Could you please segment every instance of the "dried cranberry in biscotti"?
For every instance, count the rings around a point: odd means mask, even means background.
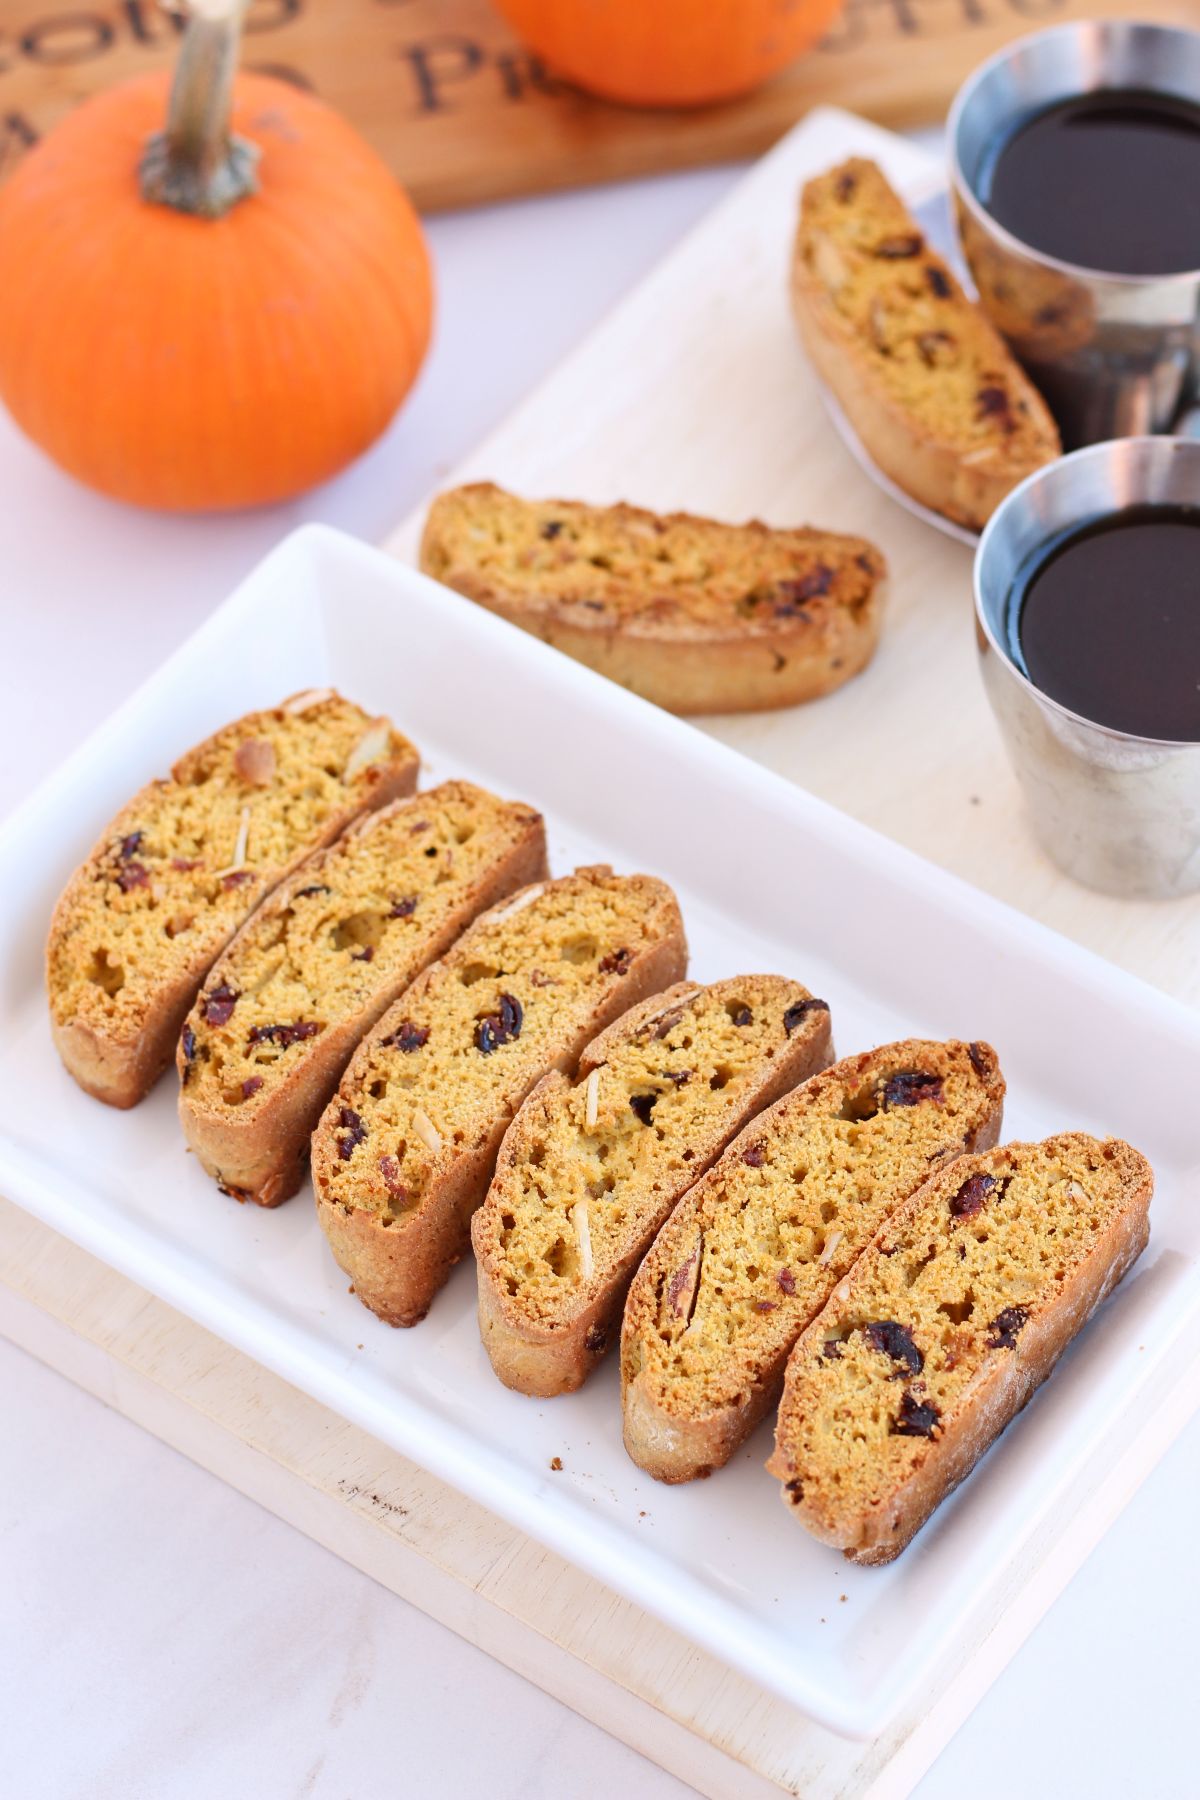
[[[501,993],[497,1011],[485,1015],[477,1021],[474,1036],[475,1047],[483,1054],[490,1054],[500,1047],[520,1037],[524,1017],[522,1004],[510,993]]]
[[[933,1438],[940,1421],[941,1415],[939,1410],[933,1403],[920,1401],[907,1391],[901,1397],[899,1416],[891,1423],[892,1434],[903,1436]]]
[[[214,988],[202,998],[201,1009],[203,1018],[206,1023],[215,1027],[220,1027],[228,1023],[240,996],[223,983]]]
[[[943,1099],[943,1085],[940,1078],[924,1072],[901,1072],[890,1077],[883,1087],[882,1104],[885,1109],[920,1105],[926,1103],[941,1104]]]

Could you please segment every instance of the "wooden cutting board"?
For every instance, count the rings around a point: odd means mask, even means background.
[[[1023,1584],[1004,1600],[980,1641],[956,1647],[914,1705],[876,1741],[841,1740],[694,1647],[653,1618],[328,1410],[0,1198],[0,1336],[20,1346],[177,1450],[714,1800],[904,1800],[1196,1408],[1197,1368],[1183,1367],[1132,1436],[1118,1444],[1099,1488],[1082,1472],[1060,1502],[1071,1531],[1034,1540]]]
[[[404,181],[424,211],[755,155],[771,144],[813,105],[831,100],[893,126],[937,121],[967,72],[1004,42],[1047,23],[1117,15],[1195,24],[1196,0],[895,0],[848,0],[842,17],[819,49],[745,101],[682,113],[635,111],[594,102],[547,73],[518,45],[488,0],[251,0],[244,63],[312,87],[354,121]],[[66,9],[46,0],[0,0],[0,176],[75,102],[131,74],[169,62],[180,24],[153,0],[112,0]]]

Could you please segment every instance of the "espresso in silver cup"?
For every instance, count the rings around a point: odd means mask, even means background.
[[[1026,800],[1033,829],[1043,849],[1065,872],[1086,885],[1120,896],[1175,897],[1200,889],[1200,442],[1150,436],[1091,446],[1067,455],[1028,478],[1002,502],[982,535],[974,565],[977,638],[985,686]]]
[[[1169,431],[1196,394],[1200,376],[1200,31],[1130,22],[1097,21],[1055,27],[1018,41],[981,66],[958,93],[949,120],[951,183],[960,242],[984,308],[1032,374],[1056,414],[1067,448],[1114,438]]]

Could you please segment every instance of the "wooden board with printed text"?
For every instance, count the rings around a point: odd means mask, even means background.
[[[593,101],[548,74],[519,46],[488,0],[251,0],[244,63],[308,85],[346,114],[383,155],[426,211],[755,155],[772,144],[814,104],[835,102],[893,126],[935,123],[969,70],[1006,41],[1040,26],[1072,19],[1118,16],[1195,23],[1195,0],[850,0],[820,48],[743,101],[681,113],[634,111]],[[154,0],[102,0],[67,10],[42,0],[0,0],[0,177],[75,102],[127,76],[168,63],[177,40],[178,21]]]

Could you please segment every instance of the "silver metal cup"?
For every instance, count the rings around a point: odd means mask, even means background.
[[[1014,584],[1032,555],[1061,533],[1135,504],[1200,504],[1200,442],[1148,436],[1101,444],[1076,451],[1035,473],[1007,496],[986,526],[976,554],[974,578],[978,644],[985,687],[1025,797],[1036,837],[1047,854],[1070,876],[1088,886],[1121,896],[1176,897],[1200,888],[1200,744],[1144,739],[1084,719],[1038,690],[1018,666]],[[1150,593],[1130,595],[1130,605],[1153,605]]]
[[[1016,41],[986,62],[965,82],[952,105],[948,125],[952,193],[960,242],[985,309],[1040,386],[1057,418],[1067,447],[1119,437],[1169,431],[1176,414],[1200,387],[1200,270],[1167,276],[1131,276],[1076,267],[1025,245],[989,216],[979,192],[997,148],[1020,121],[1058,101],[1102,88],[1157,92],[1200,103],[1200,31],[1131,22],[1097,21],[1058,26]],[[1171,197],[1148,194],[1147,205],[1169,206]]]

